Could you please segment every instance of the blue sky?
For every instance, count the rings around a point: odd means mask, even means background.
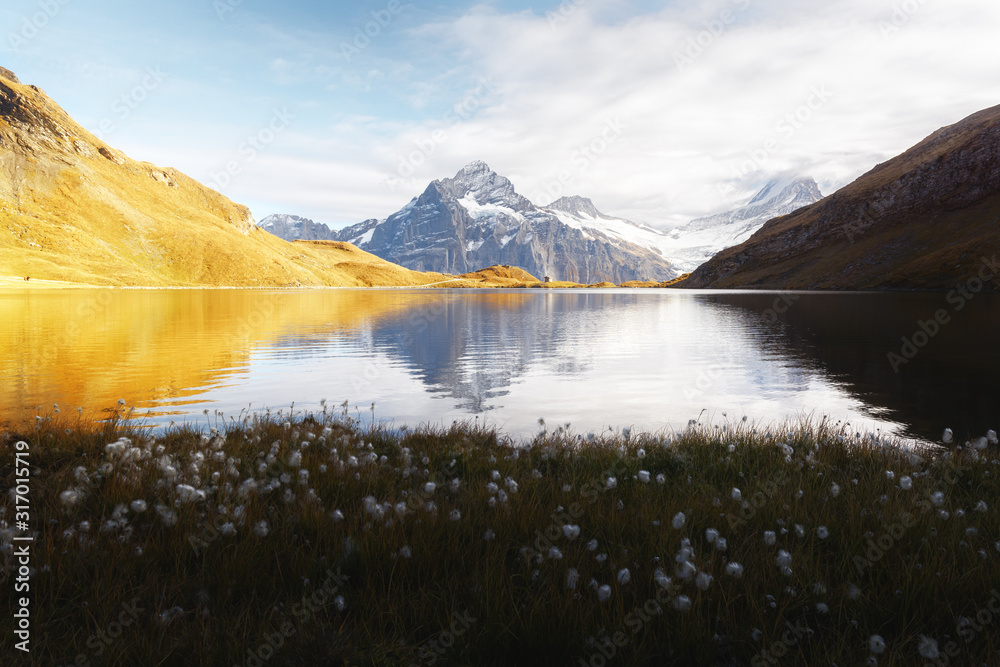
[[[998,5],[984,0],[835,0],[808,4],[786,0],[729,0],[666,2],[602,0],[459,2],[265,2],[261,0],[181,0],[168,3],[65,0],[7,0],[0,9],[0,64],[48,93],[84,126],[137,159],[177,168],[249,206],[258,219],[272,212],[295,213],[337,226],[393,213],[434,179],[449,176],[471,160],[483,159],[535,202],[545,204],[559,194],[585,194],[607,213],[666,227],[740,203],[771,175],[791,171],[814,176],[827,194],[936,130],[1000,101]]]

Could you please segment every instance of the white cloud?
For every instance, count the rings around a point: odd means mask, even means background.
[[[659,225],[675,224],[729,207],[772,173],[791,169],[815,177],[826,194],[911,146],[935,130],[1000,101],[1000,82],[994,72],[1000,49],[995,34],[1000,6],[984,0],[832,0],[818,5],[775,0],[719,0],[709,3],[686,3],[644,16],[611,22],[621,2],[586,0],[559,23],[528,12],[502,14],[488,7],[473,7],[461,17],[410,28],[395,60],[373,62],[342,73],[390,83],[409,77],[397,97],[401,105],[378,117],[346,108],[323,128],[297,127],[233,185],[232,198],[259,201],[264,190],[270,206],[335,224],[387,214],[421,191],[431,179],[450,176],[466,163],[479,158],[513,180],[518,190],[535,199],[552,199],[563,175],[565,193],[589,195],[603,211]],[[406,51],[418,44],[437,55],[452,54],[459,60],[435,67],[406,65]],[[287,75],[289,61],[273,57],[272,73]],[[608,141],[609,122],[621,131]],[[455,80],[472,86],[456,91]]]

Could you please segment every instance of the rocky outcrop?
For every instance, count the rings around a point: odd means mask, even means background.
[[[683,285],[687,287],[829,288],[838,289],[946,289],[978,274],[980,266],[1000,244],[1000,106],[977,113],[954,125],[941,129],[902,155],[880,165],[826,199],[787,216],[770,221],[746,242],[724,251],[699,268]],[[996,281],[989,282],[988,289],[997,289]]]

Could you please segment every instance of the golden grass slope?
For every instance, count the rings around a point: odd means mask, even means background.
[[[141,286],[413,286],[436,282],[444,277],[406,270],[346,244],[288,243],[257,228],[249,210],[177,171],[131,160],[81,127],[39,88],[20,84],[9,71],[0,71],[0,275],[96,285]]]

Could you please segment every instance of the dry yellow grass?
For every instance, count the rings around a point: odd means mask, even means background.
[[[61,283],[112,286],[418,286],[444,280],[450,277],[407,270],[343,243],[288,243],[256,227],[249,210],[177,171],[130,159],[81,127],[41,90],[0,75],[0,236],[0,271],[7,285],[21,287],[55,286]]]
[[[492,267],[460,276],[412,271],[378,258],[347,243],[308,241],[289,243],[256,227],[248,209],[173,169],[135,161],[85,130],[39,88],[18,83],[6,69],[0,72],[0,226],[0,287],[31,289],[86,286],[155,287],[540,287],[551,288],[587,286],[566,282],[545,283],[518,267]],[[611,287],[610,282],[590,287]]]

